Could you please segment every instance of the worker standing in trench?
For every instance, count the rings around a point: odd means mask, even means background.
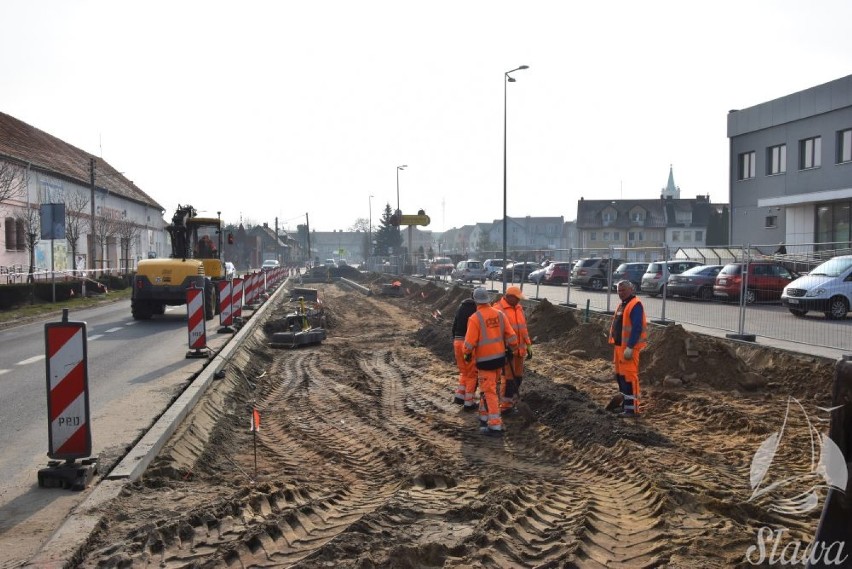
[[[474,411],[477,407],[474,398],[477,386],[477,371],[474,362],[464,360],[464,342],[468,326],[468,320],[476,311],[476,304],[472,297],[462,300],[456,312],[452,325],[453,345],[456,363],[459,371],[459,382],[455,392],[454,403],[463,405],[463,411]]]
[[[519,301],[524,297],[521,289],[516,286],[509,286],[503,296],[494,306],[499,311],[503,313],[518,338],[518,350],[514,353],[512,358],[508,358],[503,369],[503,378],[499,395],[501,414],[510,413],[519,399],[519,393],[524,371],[524,360],[532,358],[531,340],[529,336],[527,324],[523,307]]]
[[[484,287],[476,287],[473,294],[473,299],[476,304],[476,311],[469,319],[463,350],[463,359],[467,362],[474,361],[477,369],[480,392],[480,431],[484,434],[492,436],[503,436],[503,428],[498,395],[500,377],[507,358],[518,346],[518,339],[504,315],[490,305],[490,295]]]

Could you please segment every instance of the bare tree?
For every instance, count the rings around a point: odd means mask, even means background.
[[[96,254],[100,256],[102,270],[104,268],[106,247],[117,235],[118,222],[120,218],[110,211],[107,215],[96,216],[94,220],[94,231],[97,248]]]
[[[14,198],[21,196],[26,188],[27,178],[25,169],[12,163],[0,160],[0,204],[5,203]]]
[[[88,198],[83,192],[73,191],[65,195],[66,233],[66,238],[71,253],[72,267],[76,271],[76,260],[79,242],[82,235],[87,226],[85,212],[89,204]]]
[[[40,237],[40,213],[38,207],[34,205],[22,207],[15,212],[15,217],[18,223],[22,224],[25,230],[25,247],[29,254],[29,275],[28,280],[32,282],[35,269],[35,249]]]
[[[125,262],[124,271],[126,274],[130,272],[130,250],[132,245],[139,237],[141,233],[141,228],[135,223],[125,217],[116,220],[115,226],[116,228],[116,234],[120,240],[121,257]]]

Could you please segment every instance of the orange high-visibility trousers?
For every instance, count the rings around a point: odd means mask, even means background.
[[[638,372],[639,368],[639,360],[641,348],[634,348],[631,360],[624,359],[624,351],[627,346],[617,345],[614,348],[613,362],[616,376],[619,382],[619,390],[624,396],[624,412],[629,413],[640,414],[640,388]]]
[[[502,372],[501,368],[494,370],[478,370],[479,387],[481,393],[479,410],[480,430],[503,431],[503,424],[500,412],[500,408],[498,394],[500,379]]]
[[[519,352],[516,352],[510,362],[507,363],[502,370],[503,376],[500,386],[500,391],[499,395],[501,412],[507,412],[513,408],[518,399],[520,385],[523,377],[524,367],[524,359]]]
[[[474,361],[465,362],[463,358],[464,338],[455,338],[453,344],[456,363],[459,371],[459,376],[458,385],[455,392],[455,402],[464,405],[465,408],[471,409],[476,407],[475,395],[477,384],[477,370]]]

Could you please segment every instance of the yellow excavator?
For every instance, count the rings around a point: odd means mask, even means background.
[[[152,316],[164,314],[166,305],[175,306],[185,304],[187,291],[192,285],[204,289],[205,319],[212,319],[218,312],[218,281],[225,279],[225,267],[221,257],[221,219],[198,217],[195,207],[179,205],[170,224],[166,228],[171,238],[172,253],[170,258],[140,260],[138,264],[133,286],[131,308],[133,318],[137,320],[149,320]]]

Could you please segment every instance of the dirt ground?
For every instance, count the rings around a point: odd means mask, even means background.
[[[451,402],[458,375],[453,361],[450,327],[455,309],[471,290],[403,282],[403,297],[381,295],[383,281],[362,282],[377,294],[369,297],[339,284],[319,284],[329,336],[321,345],[290,350],[269,348],[270,337],[292,305],[279,304],[143,477],[105,510],[105,523],[73,564],[83,567],[297,567],[301,568],[560,567],[746,567],[745,556],[762,526],[786,527],[785,540],[812,541],[820,509],[801,516],[779,513],[769,495],[751,501],[751,459],[763,440],[781,427],[789,397],[795,397],[812,417],[829,404],[834,362],[734,344],[686,332],[679,326],[652,329],[642,360],[643,417],[623,420],[603,409],[615,391],[603,321],[580,323],[570,311],[546,303],[526,306],[535,349],[524,379],[520,411],[505,418],[507,434],[502,440],[480,435],[476,418]],[[806,471],[812,457],[799,457],[803,444],[782,445],[771,474],[781,480]],[[809,435],[807,418],[790,413],[784,435],[795,440]],[[249,420],[253,405],[262,413],[260,432],[250,433]]]

